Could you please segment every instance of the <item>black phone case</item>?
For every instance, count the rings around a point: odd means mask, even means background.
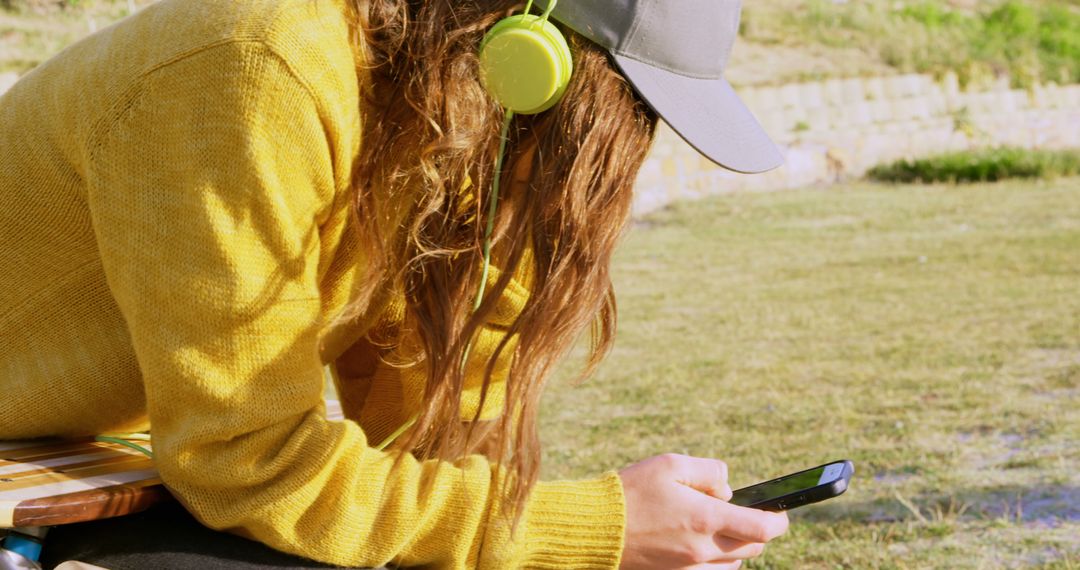
[[[828,499],[842,494],[847,490],[850,480],[854,474],[854,467],[852,462],[848,460],[842,460],[843,466],[841,477],[834,482],[759,502],[748,505],[746,507],[775,512],[789,510]],[[761,483],[755,485],[768,483],[817,469],[838,462],[834,461],[808,469]]]

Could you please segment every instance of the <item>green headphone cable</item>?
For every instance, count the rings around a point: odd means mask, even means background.
[[[490,268],[492,238],[493,234],[507,146],[509,137],[509,131],[516,113],[510,108],[504,108],[504,118],[500,133],[498,153],[495,165],[491,197],[488,208],[483,247],[483,263],[481,277],[473,307],[474,312],[480,309],[486,289]],[[415,424],[419,416],[418,412],[374,448],[378,450],[383,450]],[[557,0],[551,0],[538,21],[547,22],[551,13],[557,4]],[[471,351],[472,345],[471,339],[465,347],[460,365],[463,374]],[[522,22],[530,12],[534,0],[528,0],[522,15]]]
[[[483,299],[490,267],[491,239],[494,229],[495,217],[501,185],[502,171],[504,164],[505,152],[514,115],[513,111],[506,109],[500,136],[498,156],[496,162],[491,197],[488,209],[483,248],[483,266],[481,279],[473,307],[474,312],[479,309]],[[409,420],[374,448],[381,451],[387,447],[416,422],[419,414],[414,414]],[[463,372],[472,347],[471,341],[466,347],[460,365]]]
[[[542,12],[540,20],[545,21],[549,20],[550,15],[553,11],[557,4],[557,0],[553,0],[548,3],[547,8]],[[522,14],[522,21],[530,13],[534,0],[528,0]]]
[[[514,111],[505,109],[505,115],[500,134],[499,148],[492,188],[492,195],[488,209],[487,222],[484,238],[483,253],[483,267],[481,279],[473,307],[473,311],[478,310],[482,302],[486,286],[490,266],[491,238],[493,232],[502,175],[502,171],[510,126],[514,117]]]
[[[133,449],[142,453],[153,459],[154,455],[152,451],[129,440],[145,441],[149,442],[150,438],[149,434],[141,433],[127,433],[125,434],[99,435],[95,436],[94,440],[100,442],[113,443]]]

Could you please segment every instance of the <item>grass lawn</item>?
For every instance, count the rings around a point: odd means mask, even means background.
[[[1080,568],[1080,178],[1054,181],[962,186],[896,186],[861,184],[831,189],[734,196],[678,205],[633,227],[615,264],[621,319],[618,346],[596,377],[575,389],[564,379],[554,380],[547,393],[542,421],[546,478],[584,476],[667,451],[726,459],[735,488],[841,457],[855,461],[857,472],[849,492],[839,499],[792,512],[792,530],[749,568]]]

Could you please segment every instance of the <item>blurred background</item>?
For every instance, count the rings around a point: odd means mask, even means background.
[[[792,512],[792,530],[748,568],[1080,568],[1080,67],[1080,0],[831,0],[755,0],[747,2],[728,77],[789,158],[783,169],[751,177],[712,167],[665,128],[639,178],[634,219],[615,265],[621,320],[617,348],[595,377],[575,385],[575,357],[549,386],[542,419],[546,478],[585,476],[668,451],[725,459],[736,487],[844,457],[856,462],[857,475],[844,497]],[[0,92],[41,62],[80,38],[143,8],[145,0],[0,0]]]

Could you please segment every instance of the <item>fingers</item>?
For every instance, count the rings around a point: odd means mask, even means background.
[[[719,460],[686,456],[676,456],[678,460],[678,470],[676,474],[677,481],[694,489],[725,501],[730,500],[732,491],[727,482],[728,473],[726,464]]]
[[[688,567],[682,570],[736,570],[740,568],[743,562],[739,561],[723,563],[709,563],[696,565]]]
[[[717,533],[723,536],[739,541],[753,543],[765,543],[785,533],[788,527],[788,518],[785,512],[771,512],[739,506],[717,500],[713,505],[718,511],[720,524]]]
[[[723,519],[724,515],[718,510],[712,508],[711,513],[695,521],[692,528],[697,537],[683,552],[684,564],[707,564],[729,563],[761,555],[765,547],[765,543],[746,541],[726,534],[732,532],[726,528],[731,525]],[[718,500],[701,497],[712,504],[722,504]],[[687,489],[686,493],[694,493]]]
[[[697,564],[707,564],[702,568],[713,568],[709,565],[728,564],[759,556],[764,552],[765,544],[744,542],[715,534],[711,544],[702,544],[700,549],[691,555],[690,559]],[[699,566],[691,566],[696,569]]]
[[[724,563],[733,562],[760,556],[764,552],[765,544],[759,543],[744,542],[722,536],[716,536],[715,539],[716,544],[722,554],[709,561],[715,563]]]

